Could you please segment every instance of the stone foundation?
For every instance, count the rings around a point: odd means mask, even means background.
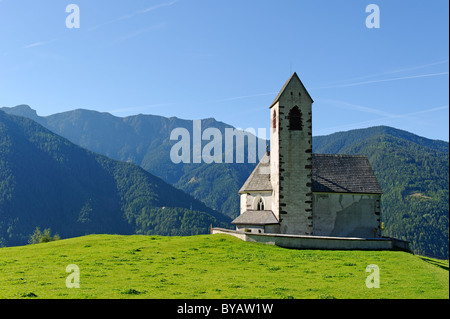
[[[250,233],[220,228],[211,228],[211,234],[224,234],[231,235],[245,241],[251,242],[255,242],[273,245],[286,248],[299,249],[339,250],[401,250],[410,252],[409,246],[409,242],[387,237],[379,238],[336,237],[300,235],[274,234],[263,233],[265,234]]]

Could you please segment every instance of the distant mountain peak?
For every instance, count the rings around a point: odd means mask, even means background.
[[[0,110],[2,110],[9,114],[21,116],[26,117],[33,119],[37,119],[38,117],[36,110],[32,109],[29,105],[23,104],[12,107],[6,107],[0,108]]]

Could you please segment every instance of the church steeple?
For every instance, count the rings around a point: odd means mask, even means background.
[[[311,108],[313,101],[297,74],[293,73],[284,85],[270,107],[271,117],[271,132],[270,137],[271,149],[270,156],[271,178],[273,193],[273,210],[281,225],[281,233],[300,234],[312,235],[313,230],[312,199],[312,116]]]
[[[280,98],[284,93],[285,92],[287,87],[294,81],[298,82],[303,89],[304,93],[305,91],[312,104],[314,102],[298,76],[296,72],[295,71],[285,83],[282,88],[279,92],[275,99],[270,106],[271,109],[277,102],[278,102]]]
[[[312,107],[313,101],[297,74],[293,73],[283,86],[274,101],[270,106],[270,150],[261,160],[240,190],[240,215],[231,223],[235,224],[241,238],[243,232],[252,233],[281,234],[372,238],[380,236],[380,204],[382,191],[366,157],[362,156],[319,154],[312,154]],[[300,248],[304,247],[304,239],[292,237],[292,246]],[[275,245],[279,237],[254,236],[255,241],[260,237],[261,241],[267,242],[267,238],[273,238]]]

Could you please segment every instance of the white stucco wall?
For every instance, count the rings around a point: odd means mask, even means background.
[[[280,119],[279,108],[279,103],[274,104],[270,111],[270,123],[271,127],[270,132],[270,167],[271,181],[273,192],[273,197],[272,210],[274,214],[279,221],[279,210],[279,123]],[[272,129],[273,115],[276,114],[276,127]]]
[[[279,233],[279,225],[236,225],[236,231],[239,231],[249,233],[263,234],[267,233],[271,234],[276,233],[274,234]]]
[[[257,210],[256,203],[259,196],[263,199],[264,203],[264,210],[272,210],[272,192],[254,192],[250,193],[244,193],[240,195],[240,212],[241,214],[248,210]]]

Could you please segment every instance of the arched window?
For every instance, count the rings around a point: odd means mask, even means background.
[[[256,210],[260,211],[264,210],[264,202],[262,198],[260,197],[259,196],[256,200]]]
[[[272,123],[272,128],[275,129],[276,129],[277,125],[277,114],[275,110],[274,110],[273,114]]]
[[[289,130],[302,130],[302,115],[300,110],[297,105],[295,107],[291,109],[288,116],[289,122]]]

